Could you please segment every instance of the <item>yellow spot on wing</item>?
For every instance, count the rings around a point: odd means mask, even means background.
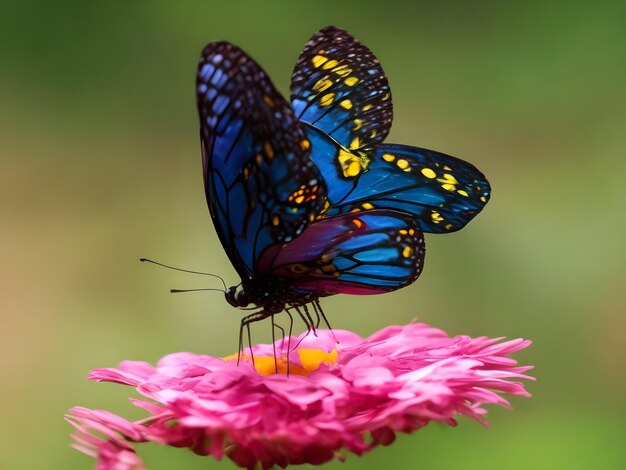
[[[350,100],[348,99],[344,99],[339,103],[341,107],[342,107],[348,110],[352,108],[352,104]]]
[[[302,150],[308,150],[310,147],[310,143],[308,140],[304,139],[300,141],[300,146]]]
[[[345,84],[351,87],[358,83],[359,79],[356,77],[349,77],[344,80],[344,82]]]
[[[346,65],[341,65],[331,70],[335,73],[341,77],[345,77],[349,75],[352,71],[353,70]]]
[[[480,199],[482,202],[487,202],[487,201],[485,197],[486,196],[481,196]]]
[[[367,203],[367,202],[362,204],[362,208],[368,210],[373,209],[374,207],[371,203]]]
[[[357,135],[351,142],[349,148],[352,149],[357,149],[361,146],[359,137]]]
[[[294,263],[288,267],[290,271],[294,272],[295,273],[301,273],[306,271],[309,269],[306,265],[299,263]]]
[[[323,78],[319,80],[313,85],[313,91],[321,92],[324,91],[333,85],[333,81],[327,78]]]
[[[382,157],[385,161],[389,162],[393,162],[394,161],[396,157],[394,155],[390,154],[383,154]]]
[[[469,196],[467,192],[464,190],[458,190],[457,193],[465,197],[468,197]]]
[[[432,211],[431,215],[431,219],[432,219],[434,223],[438,223],[444,220],[444,218],[436,211]]]
[[[273,158],[274,156],[274,152],[272,147],[270,143],[268,142],[267,141],[264,145],[264,150],[266,154],[269,158]]]
[[[343,149],[340,149],[337,157],[344,176],[347,177],[354,177],[360,174],[363,170],[367,168],[369,161],[366,157],[361,157]]]
[[[314,67],[318,68],[319,67],[325,62],[327,61],[327,58],[321,55],[317,55],[312,58],[312,62],[314,66]]]
[[[363,222],[361,220],[357,219],[353,219],[352,221],[354,225],[358,228],[361,228],[363,226]]]
[[[402,255],[404,256],[402,257],[408,258],[412,256],[413,252],[413,248],[410,246],[406,246],[403,250]]]
[[[342,149],[339,150],[338,159],[339,161],[342,165],[356,158],[353,154]]]
[[[345,176],[351,177],[355,177],[356,176],[360,173],[362,169],[360,163],[356,161],[351,161],[353,162],[350,162],[347,168],[344,172]]]
[[[432,179],[436,177],[436,174],[432,169],[428,168],[423,168],[421,171],[422,174],[426,177],[430,179]]]
[[[355,119],[354,121],[355,125],[352,130],[356,131],[358,130],[362,127],[363,123],[364,122],[360,119]]]
[[[399,168],[404,169],[408,168],[409,167],[409,163],[407,160],[403,159],[399,159],[396,163]]]
[[[278,215],[274,215],[272,219],[272,223],[275,227],[276,226],[280,223],[280,219]]]
[[[273,108],[275,105],[275,103],[271,97],[267,95],[264,95],[263,98],[264,101],[268,106]]]
[[[367,111],[371,109],[372,107],[373,109],[373,105],[369,104],[367,105],[366,105],[362,107],[362,111]]]
[[[325,69],[330,69],[334,67],[340,63],[336,60],[332,59],[324,63],[322,68]]]
[[[331,105],[334,99],[335,93],[329,93],[325,95],[320,99],[320,105],[322,106],[326,106]]]
[[[445,173],[442,178],[438,179],[439,182],[450,184],[459,184],[458,181],[453,175]]]
[[[336,271],[336,267],[332,264],[329,264],[321,266],[320,270],[324,273],[332,273]]]
[[[442,178],[439,178],[436,180],[444,184],[442,184],[442,188],[449,191],[455,191],[456,189],[456,185],[459,184],[457,180],[453,175],[449,174],[444,174]]]

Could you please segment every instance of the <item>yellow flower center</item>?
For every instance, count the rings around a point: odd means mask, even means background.
[[[325,351],[316,349],[301,348],[297,350],[300,361],[300,365],[293,363],[293,360],[289,365],[289,373],[292,374],[306,376],[315,371],[322,365],[334,365],[338,357],[338,351],[335,349],[329,353]],[[288,363],[286,355],[275,358],[272,356],[262,356],[254,355],[254,364],[255,368],[260,375],[265,376],[271,375],[276,373],[283,374],[287,374],[287,367]],[[237,360],[238,354],[234,354],[222,358],[226,361],[230,361]],[[241,361],[252,361],[251,356],[247,354],[241,356]]]

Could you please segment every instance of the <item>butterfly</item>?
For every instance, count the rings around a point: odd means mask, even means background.
[[[374,54],[344,30],[330,25],[313,35],[299,57],[292,74],[290,103],[282,97],[258,63],[237,46],[225,41],[211,42],[204,48],[197,70],[197,101],[199,113],[204,185],[210,213],[220,240],[242,283],[227,290],[225,299],[238,309],[250,306],[260,309],[242,319],[240,334],[245,326],[284,311],[296,310],[309,326],[314,324],[307,306],[312,305],[315,314],[324,316],[318,299],[335,294],[379,294],[402,288],[414,282],[422,271],[425,253],[424,232],[447,233],[459,230],[483,209],[490,196],[490,186],[484,175],[470,163],[432,150],[384,142],[392,122],[392,98],[387,78]]]

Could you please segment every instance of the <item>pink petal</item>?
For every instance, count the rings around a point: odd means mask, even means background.
[[[307,356],[325,361],[332,357],[335,363],[321,362],[300,369],[305,375],[259,374],[249,360],[250,351],[244,351],[244,360],[238,367],[236,361],[185,352],[167,355],[154,367],[144,362],[126,360],[117,368],[95,369],[88,377],[93,380],[113,382],[133,386],[146,400],[130,399],[148,415],[135,424],[106,411],[74,407],[67,419],[78,431],[74,435],[76,449],[98,459],[100,468],[126,470],[143,468],[131,442],[150,442],[189,448],[199,455],[210,455],[219,460],[225,455],[241,467],[266,469],[303,463],[320,464],[335,458],[343,459],[342,448],[359,455],[379,445],[391,445],[397,432],[414,432],[432,421],[439,421],[455,427],[457,415],[464,415],[485,424],[486,404],[511,407],[504,394],[530,396],[519,380],[533,378],[525,374],[531,366],[520,366],[508,355],[529,346],[529,341],[520,339],[504,341],[500,338],[458,336],[451,339],[441,330],[419,323],[403,326],[390,326],[366,338],[345,330],[321,330],[289,340],[253,346],[254,357],[273,358],[274,349],[286,355],[286,344],[297,345],[301,352],[317,350]],[[295,350],[288,353],[291,366],[302,366],[299,353]]]

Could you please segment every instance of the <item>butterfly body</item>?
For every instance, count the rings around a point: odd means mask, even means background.
[[[291,103],[286,101],[257,62],[232,43],[221,41],[207,44],[198,65],[197,92],[205,190],[210,212],[223,247],[241,278],[241,284],[226,291],[226,301],[237,308],[259,307],[261,311],[244,318],[244,322],[255,321],[288,309],[317,305],[320,297],[342,293],[363,295],[389,292],[413,283],[422,271],[425,252],[423,232],[446,233],[461,229],[485,206],[491,189],[483,174],[466,161],[423,148],[384,143],[392,122],[391,91],[380,64],[372,52],[340,28],[328,27],[316,33],[306,45],[292,74]]]
[[[299,307],[318,300],[320,296],[304,291],[293,289],[288,280],[280,277],[272,276],[259,276],[252,280],[242,281],[241,286],[233,286],[227,290],[225,296],[228,303],[237,308],[246,308],[250,306],[258,307],[269,314],[274,314],[282,312],[288,307]]]

